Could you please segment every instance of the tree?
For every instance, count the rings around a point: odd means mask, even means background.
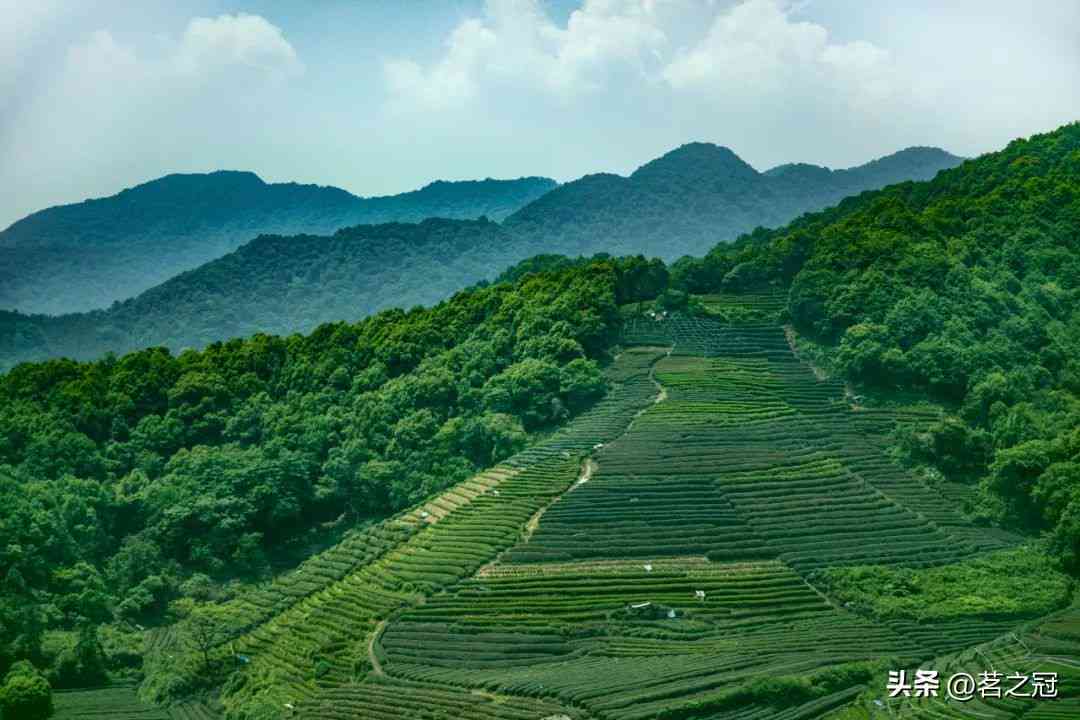
[[[511,366],[488,381],[484,387],[486,405],[493,412],[511,413],[519,417],[526,429],[533,429],[556,419],[561,419],[558,395],[560,388],[560,371],[558,366],[548,361],[528,358]]]
[[[871,324],[857,324],[848,328],[844,335],[837,353],[837,362],[846,374],[860,381],[872,384],[881,384],[884,379],[883,368],[883,357],[889,348],[887,330],[884,326]]]
[[[47,680],[29,663],[24,661],[15,664],[7,674],[0,690],[0,720],[43,720],[51,716],[53,712],[52,690]]]
[[[55,681],[58,687],[63,688],[82,687],[100,685],[106,681],[105,661],[102,648],[98,639],[97,626],[87,623],[79,627],[75,644],[61,652],[55,663]]]
[[[738,292],[752,289],[761,285],[768,279],[765,269],[757,261],[740,262],[724,275],[722,282],[722,287],[725,291]]]
[[[594,361],[578,358],[570,362],[560,370],[560,392],[571,412],[577,412],[596,400],[603,395],[606,390],[607,384],[598,366]]]
[[[196,604],[189,600],[185,599],[174,603],[180,611],[186,612],[186,616],[179,626],[183,643],[199,658],[202,674],[216,675],[223,666],[214,651],[232,636],[238,625],[238,620],[232,615],[227,607],[210,604]]]

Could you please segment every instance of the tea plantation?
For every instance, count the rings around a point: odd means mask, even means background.
[[[141,702],[134,686],[113,686],[90,689],[60,691],[54,694],[54,720],[212,720],[219,714],[202,703],[189,703],[168,708],[160,708]]]
[[[773,294],[707,297],[705,315],[639,315],[626,321],[621,351],[606,372],[611,388],[605,399],[552,435],[504,462],[390,519],[361,529],[277,581],[228,603],[232,630],[213,650],[221,662],[242,662],[217,699],[228,717],[491,719],[633,720],[691,718],[719,720],[921,718],[1053,719],[1080,716],[1080,609],[1072,605],[1072,582],[1046,564],[1022,562],[1042,550],[1022,537],[974,525],[960,510],[967,488],[931,481],[894,463],[888,452],[898,429],[932,424],[940,412],[929,404],[867,403],[837,381],[825,380],[791,351]],[[1059,699],[953,702],[940,698],[886,698],[888,669],[921,669],[1060,673]],[[943,582],[959,597],[981,598],[978,611],[935,610],[933,588]],[[973,578],[991,576],[1006,560],[1011,582],[982,598]],[[207,705],[127,718],[199,717]],[[1047,588],[1035,606],[1014,595],[1037,583]],[[885,605],[878,597],[913,592],[910,604]]]

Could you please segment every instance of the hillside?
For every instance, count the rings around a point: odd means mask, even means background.
[[[1080,393],[1074,358],[1080,356],[1080,124],[1009,145],[921,183],[895,185],[673,265],[632,258],[569,263],[548,256],[509,282],[464,291],[431,308],[387,311],[353,324],[325,324],[306,336],[239,339],[175,357],[156,349],[98,361],[25,364],[0,377],[0,527],[12,541],[0,548],[0,667],[28,658],[59,687],[93,687],[105,678],[142,677],[142,697],[184,702],[194,717],[551,719],[592,720],[983,718],[1006,720],[1073,717],[1080,706],[1080,607],[1077,603]],[[1059,675],[1059,698],[886,697],[887,673],[898,669]],[[85,700],[138,711],[130,695],[85,692]],[[291,572],[277,572],[286,558],[321,547]]]
[[[552,180],[533,177],[507,181],[434,182],[416,191],[391,196],[360,198],[338,188],[294,183],[267,184],[252,172],[223,172],[169,175],[107,197],[42,210],[12,224],[0,234],[0,309],[55,315],[100,308],[134,296],[178,274],[224,255],[261,234],[330,234],[345,226],[391,222],[417,222],[428,217],[500,219],[556,186]]]
[[[684,255],[702,255],[718,242],[728,241],[759,226],[778,227],[804,213],[833,205],[842,198],[902,181],[930,179],[940,170],[956,166],[962,159],[936,148],[910,148],[855,168],[840,171],[812,165],[784,165],[760,174],[727,148],[705,143],[690,143],[644,165],[627,177],[608,174],[591,175],[558,187],[509,216],[504,223],[508,231],[551,252],[587,255],[602,251],[616,254],[638,253],[673,260]]]
[[[105,310],[53,318],[0,311],[0,371],[20,361],[60,357],[91,360],[109,351],[120,353],[158,344],[175,350],[260,331],[278,333],[304,332],[323,322],[355,319],[388,307],[434,303],[467,286],[490,279],[507,266],[542,253],[593,254],[597,253],[658,255],[669,258],[703,250],[759,225],[780,225],[806,210],[821,208],[849,195],[899,180],[926,178],[960,160],[938,149],[910,149],[853,169],[836,171],[808,165],[783,166],[761,175],[726,148],[699,143],[683,147],[641,167],[629,179],[611,175],[589,176],[556,189],[523,208],[501,226],[488,222],[424,222],[413,228],[402,224],[348,228],[328,237],[261,237],[229,254]],[[421,193],[434,194],[433,185]]]
[[[237,633],[223,632],[223,646],[248,658],[220,699],[230,717],[289,702],[301,717],[396,717],[440,705],[452,717],[588,718],[815,717],[858,701],[861,692],[877,699],[888,667],[970,664],[972,647],[1010,667],[1055,669],[1074,689],[1080,674],[1054,653],[1074,651],[1078,612],[1057,613],[1068,603],[1072,584],[1035,548],[1020,545],[1021,538],[974,525],[958,509],[962,486],[946,494],[890,461],[885,452],[895,429],[935,422],[934,408],[904,405],[857,413],[844,400],[841,382],[822,382],[792,354],[778,324],[641,318],[621,338],[629,348],[606,370],[613,387],[606,398],[553,437],[383,524],[409,536],[382,549],[376,559],[340,573],[341,556],[316,556],[293,575],[220,608]],[[845,603],[822,592],[852,585],[880,593],[880,586],[850,582],[868,573],[893,573],[926,593],[905,610],[884,611],[872,599]],[[925,704],[898,699],[881,717],[916,716]],[[992,717],[1013,718],[1034,706],[1020,701]],[[1027,622],[1044,614],[1055,620],[1036,634]],[[301,599],[291,598],[290,588],[303,581],[310,590]],[[744,299],[713,298],[723,313]],[[978,606],[963,607],[968,592],[985,598]]]
[[[175,350],[203,347],[222,338],[247,336],[258,332],[281,334],[310,331],[322,323],[341,318],[360,318],[395,305],[432,305],[478,279],[478,271],[489,277],[518,259],[511,239],[499,225],[488,220],[427,220],[417,224],[362,225],[341,230],[331,236],[261,236],[231,253],[102,311],[53,317],[0,312],[0,368],[10,367],[17,360],[62,356],[82,359],[100,356],[106,349],[121,353],[159,344]]]
[[[749,236],[734,247],[717,247],[704,258],[675,265],[675,285],[697,292],[768,282],[790,288],[788,309],[795,327],[837,372],[873,390],[910,389],[933,396],[952,409],[951,417],[928,433],[907,437],[904,450],[914,459],[934,466],[947,476],[983,483],[972,509],[985,520],[1051,532],[1056,549],[1072,567],[1080,567],[1080,485],[1080,434],[1080,362],[1080,123],[1033,137],[944,172],[928,183],[905,183],[842,202],[838,207],[802,218],[784,229]]]
[[[285,339],[261,335],[174,357],[157,348],[84,365],[62,360],[19,367],[0,378],[0,522],[6,542],[0,550],[0,673],[14,660],[27,659],[47,670],[56,687],[84,686],[138,669],[143,651],[142,627],[159,624],[189,603],[229,595],[228,581],[269,579],[278,563],[332,540],[347,528],[383,518],[509,456],[587,408],[607,389],[596,362],[604,360],[619,322],[615,302],[657,292],[667,278],[661,265],[623,260],[463,293],[430,309],[386,311],[355,324],[324,325],[308,336]],[[375,529],[381,544],[397,542],[402,533]]]

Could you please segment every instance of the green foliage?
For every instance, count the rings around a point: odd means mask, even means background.
[[[0,311],[0,370],[22,362],[61,356],[87,360],[161,344],[174,351],[259,332],[277,333],[308,332],[321,323],[353,319],[388,308],[435,304],[461,288],[488,281],[502,267],[512,266],[494,282],[514,282],[529,273],[575,267],[621,255],[640,253],[672,259],[687,253],[699,253],[761,225],[774,227],[854,193],[902,180],[928,177],[960,160],[939,150],[913,148],[856,169],[838,171],[792,165],[760,174],[725,148],[693,143],[645,165],[628,178],[596,174],[551,190],[552,182],[534,177],[510,182],[435,183],[416,193],[361,201],[335,189],[263,184],[252,175],[234,173],[167,177],[114,198],[47,210],[21,221],[0,236],[0,267],[15,268],[9,277],[0,276],[0,287],[13,289],[8,302],[0,293],[0,307],[52,312],[116,303],[108,309],[53,317]],[[680,289],[698,293],[722,279],[726,289],[741,290],[760,279],[759,264],[709,263],[687,276],[679,264]],[[653,297],[668,284],[663,264],[642,262],[623,273],[630,286],[646,292],[639,298],[618,294],[618,303]],[[56,235],[82,238],[82,223],[103,229],[84,242],[60,245]],[[486,218],[498,220],[521,207],[500,226]],[[84,276],[85,266],[98,269],[93,277]],[[219,208],[220,196],[231,202]]]
[[[819,671],[802,675],[786,675],[756,679],[738,687],[658,713],[657,720],[680,720],[699,717],[704,713],[713,713],[736,708],[757,705],[779,708],[795,705],[845,689],[868,683],[884,672],[885,664],[864,662],[838,665]]]
[[[1033,545],[1001,551],[979,558],[937,567],[915,569],[881,565],[831,568],[820,572],[816,578],[841,603],[884,620],[902,619],[929,622],[967,618],[1029,618],[1047,614],[1069,603],[1073,582],[1059,570],[1042,548]]]
[[[282,338],[259,335],[173,356],[160,348],[83,364],[62,360],[19,367],[0,378],[0,567],[6,590],[0,595],[0,659],[39,658],[42,633],[49,628],[69,630],[110,621],[157,623],[180,595],[205,598],[205,579],[264,576],[272,556],[290,543],[301,544],[323,523],[386,516],[521,450],[531,432],[545,431],[592,404],[607,388],[598,368],[618,330],[617,297],[641,298],[667,281],[663,265],[633,258],[570,268],[558,274],[531,273],[513,285],[506,283],[462,293],[432,309],[390,310],[355,324],[324,325],[307,337]],[[62,674],[76,678],[98,670],[85,642],[76,659],[64,658]]]
[[[548,253],[541,253],[524,259],[505,269],[490,282],[483,281],[478,285],[483,286],[508,282],[512,283],[516,282],[528,274],[533,273],[551,272],[584,265],[594,262],[608,260],[611,256],[606,253],[599,253],[589,258],[582,256],[572,258],[564,255]]]
[[[19,361],[61,356],[95,360],[108,351],[122,353],[162,344],[175,352],[188,348],[200,348],[224,338],[248,336],[258,332],[282,334],[311,331],[321,323],[360,318],[390,307],[430,306],[523,256],[500,226],[486,219],[473,221],[433,219],[416,224],[395,223],[349,227],[329,236],[261,235],[228,254],[165,281],[138,296],[92,312],[53,317],[0,312],[0,370]]]
[[[1073,584],[1034,546],[953,562],[1011,542],[971,528],[918,479],[881,466],[887,426],[900,425],[907,457],[940,466],[952,479],[984,476],[979,516],[1052,529],[1048,543],[1075,563],[1080,527],[1076,343],[1075,227],[1074,172],[1055,147],[1045,152],[1046,175],[1030,174],[1040,163],[980,159],[933,181],[862,196],[779,231],[757,230],[734,247],[667,267],[644,258],[542,259],[431,308],[387,311],[355,324],[322,325],[306,337],[256,336],[174,356],[160,348],[83,364],[62,360],[14,368],[0,383],[0,668],[29,657],[65,683],[101,676],[119,662],[101,647],[123,648],[122,625],[177,620],[144,690],[163,698],[221,685],[229,712],[272,713],[300,687],[367,671],[363,643],[372,627],[382,628],[372,657],[422,681],[424,672],[495,691],[573,700],[550,680],[563,666],[486,676],[507,658],[525,666],[576,652],[582,671],[610,673],[602,658],[664,658],[648,666],[652,708],[665,718],[832,707],[884,672],[881,665],[821,665],[889,653],[900,635],[822,601],[790,567],[821,581],[841,602],[887,623],[973,621],[957,632],[965,641],[1066,604]],[[342,526],[401,510],[513,454],[538,435],[548,437],[505,466],[363,533],[287,577],[231,602],[213,587],[230,578],[266,579],[277,552],[312,542],[322,525]],[[850,413],[839,381],[819,382],[792,356],[778,323],[789,318],[849,379],[883,388],[928,391],[951,404],[944,420],[923,411]],[[610,347],[635,324],[678,350],[654,366],[658,352],[625,351],[634,372],[600,373]],[[704,556],[716,576],[626,564],[626,580],[585,560]],[[503,564],[573,560],[579,582],[527,571],[473,575],[498,557]],[[728,649],[789,674],[726,681]],[[612,610],[638,600],[652,602],[658,618],[620,618],[612,633]],[[634,182],[659,186],[676,178],[668,162],[645,167]],[[605,452],[596,474],[579,480],[581,451]],[[753,172],[720,158],[724,180],[754,182]],[[679,706],[674,681],[714,688]],[[808,182],[815,173],[793,166],[770,173],[786,182]],[[903,645],[904,653],[940,647],[922,635]],[[624,688],[602,702],[626,703],[636,684],[621,680]],[[475,667],[450,667],[470,647],[479,655]],[[720,664],[697,676],[703,647]],[[578,431],[554,428],[580,412]],[[635,306],[623,329],[618,305]],[[594,639],[614,654],[589,653]],[[928,568],[897,567],[916,557]]]
[[[512,235],[528,242],[538,251],[585,255],[600,251],[619,255],[637,253],[673,260],[684,255],[702,255],[718,242],[727,242],[759,226],[778,227],[809,211],[832,205],[848,195],[906,180],[931,178],[940,169],[956,166],[960,159],[936,149],[912,148],[850,170],[835,171],[807,165],[786,165],[760,174],[726,148],[704,143],[689,143],[645,164],[628,177],[606,174],[589,175],[556,188],[509,216],[503,224]]]
[[[951,481],[985,478],[976,515],[1022,528],[1051,530],[1055,548],[1072,568],[1080,567],[1080,481],[1076,471],[1080,448],[1074,429],[1080,425],[1076,358],[1080,353],[1080,173],[1080,123],[1012,143],[1006,148],[944,171],[930,182],[900,184],[845,200],[832,209],[803,217],[780,230],[755,232],[731,246],[718,246],[700,261],[681,261],[673,272],[676,285],[711,292],[742,282],[745,267],[763,270],[763,281],[789,286],[788,311],[798,331],[831,348],[831,364],[851,381],[889,391],[899,389],[929,392],[956,413],[932,431],[903,439],[910,458],[937,465]]]
[[[44,720],[53,714],[52,690],[48,682],[30,663],[23,661],[14,665],[7,673],[0,689],[0,720]]]
[[[108,681],[105,654],[99,639],[98,626],[87,623],[78,628],[75,632],[57,633],[64,638],[62,646],[55,649],[50,658],[51,666],[47,674],[53,687],[62,688],[90,687],[103,685]]]

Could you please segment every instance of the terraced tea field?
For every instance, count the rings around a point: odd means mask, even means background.
[[[895,717],[917,720],[936,718],[1007,720],[1018,717],[1027,720],[1062,720],[1080,716],[1080,608],[1073,606],[1025,629],[1009,633],[992,641],[935,659],[930,665],[939,670],[942,678],[963,672],[977,679],[984,670],[1002,673],[1001,697],[975,698],[963,702],[949,697],[943,691],[936,697],[915,698],[902,696],[894,699],[882,698],[882,705],[873,704],[867,705],[867,715],[873,719]],[[1061,699],[1054,700],[1007,697],[1005,692],[1017,683],[1004,680],[1013,673],[1029,677],[1036,672],[1057,673],[1057,691]],[[1020,692],[1032,692],[1028,686]]]
[[[389,672],[404,679],[465,687],[480,687],[511,695],[544,696],[603,717],[649,718],[677,704],[759,676],[810,671],[825,662],[841,663],[866,658],[868,644],[910,661],[918,657],[918,648],[888,630],[836,610],[789,568],[778,562],[725,564],[679,559],[649,563],[651,571],[635,561],[561,565],[500,565],[423,605],[404,612],[380,636]]]
[[[382,540],[394,536],[401,538],[397,544],[375,552],[370,543],[352,539],[352,547],[363,559],[338,562],[349,566],[343,574],[311,571],[327,564],[316,558],[297,571],[315,585],[308,594],[221,648],[223,653],[242,655],[249,663],[236,690],[223,698],[226,707],[239,708],[255,700],[307,709],[327,706],[318,694],[325,689],[350,685],[369,675],[382,677],[382,656],[372,638],[395,611],[416,605],[478,572],[521,538],[532,518],[582,477],[583,454],[621,434],[636,414],[654,401],[659,389],[650,376],[652,366],[664,351],[653,349],[637,349],[624,352],[607,372],[613,386],[605,398],[566,427],[495,468],[454,487],[414,509],[392,518],[363,537]],[[267,601],[244,601],[245,606],[266,607]],[[286,578],[279,585],[293,588],[298,580]],[[264,595],[275,598],[283,593],[272,587]],[[365,712],[378,717],[376,710],[366,706]],[[332,549],[329,554],[338,559],[342,553]],[[414,687],[414,692],[422,694],[428,689]]]
[[[227,710],[242,711],[259,703],[292,708],[303,718],[499,718],[788,720],[823,717],[914,717],[1065,718],[1077,700],[965,708],[929,703],[867,704],[884,686],[883,659],[897,667],[973,667],[978,662],[1021,663],[1063,671],[1065,695],[1076,696],[1078,634],[1069,611],[1038,626],[1020,615],[970,616],[924,621],[876,616],[828,597],[818,573],[848,567],[947,568],[1018,544],[1021,538],[973,526],[956,508],[963,488],[932,486],[892,462],[886,452],[897,426],[933,422],[938,414],[930,406],[858,407],[842,384],[820,379],[791,353],[782,326],[760,319],[773,316],[775,297],[762,294],[726,309],[724,296],[707,298],[715,318],[659,317],[628,323],[623,352],[607,372],[614,386],[605,399],[540,444],[400,515],[363,530],[262,591],[235,602],[244,627],[220,652],[242,654],[249,663],[222,699]]]
[[[120,685],[116,686],[90,689],[58,691],[54,693],[54,713],[51,720],[212,720],[218,716],[202,703],[192,703],[166,708],[162,708],[141,702],[134,686]]]

